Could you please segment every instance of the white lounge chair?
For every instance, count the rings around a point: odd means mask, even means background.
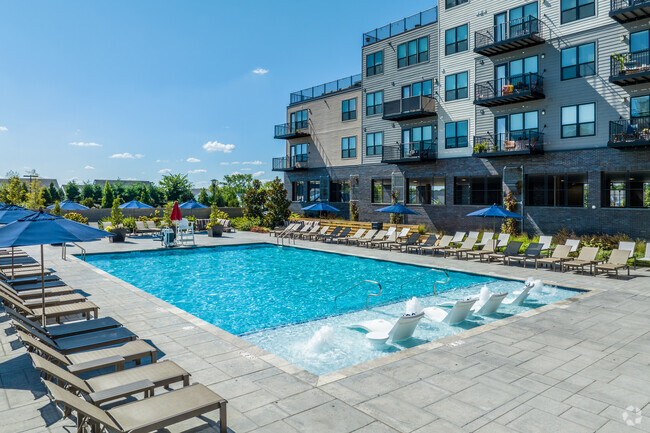
[[[451,309],[446,309],[438,307],[428,307],[423,309],[423,312],[428,319],[453,325],[454,324],[460,323],[466,319],[471,312],[472,307],[476,301],[476,299],[465,299],[456,301]]]
[[[636,258],[635,261],[635,265],[637,261],[641,262],[648,263],[650,264],[650,242],[648,243],[646,243],[645,253],[644,257]]]
[[[574,239],[567,239],[565,243],[565,245],[567,245],[571,247],[570,253],[575,252],[576,252],[579,246],[580,242],[580,240]]]
[[[636,242],[620,241],[618,247],[619,250],[624,250],[629,251],[629,255],[628,259],[633,259],[634,257],[634,253],[636,246]],[[634,266],[636,269],[636,261],[634,261]]]
[[[524,290],[520,291],[513,292],[513,294],[518,295],[514,299],[510,300],[503,301],[503,303],[510,305],[518,306],[522,305],[527,298],[530,292],[533,288],[537,288],[543,286],[541,280],[534,280],[530,277],[525,283]]]
[[[499,248],[506,247],[508,244],[510,236],[510,234],[505,233],[501,233],[498,235],[496,248],[498,249]]]
[[[397,240],[401,239],[402,238],[407,238],[405,237],[409,236],[410,228],[402,228],[398,235],[397,236]]]
[[[478,240],[479,236],[479,232],[477,231],[471,231],[467,234],[467,238],[473,238]]]
[[[484,301],[480,299],[472,306],[471,310],[473,314],[482,315],[490,315],[496,313],[498,309],[508,294],[508,292],[504,292],[500,293],[488,293],[488,298]]]
[[[462,243],[466,233],[464,232],[456,232],[454,236],[450,242],[452,244],[460,244]]]
[[[349,326],[349,328],[358,329],[363,329],[367,331],[366,338],[374,344],[384,344],[389,338],[393,341],[399,341],[404,340],[412,336],[419,322],[425,314],[421,311],[420,313],[408,315],[408,314],[403,315],[393,324],[383,319],[376,319],[362,322],[362,323]]]
[[[550,257],[551,251],[552,236],[540,236],[538,243],[542,243],[542,247],[541,251],[543,252],[546,251]]]
[[[481,247],[487,244],[489,242],[487,241],[493,240],[494,232],[484,232],[482,237],[480,241],[476,244],[476,246]]]

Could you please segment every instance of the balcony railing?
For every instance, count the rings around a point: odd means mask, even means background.
[[[500,24],[481,30],[475,32],[475,52],[487,56],[491,56],[516,50],[540,44],[545,41],[545,28],[543,22],[537,18],[532,16],[526,16],[506,23]]]
[[[383,120],[402,120],[418,118],[431,116],[436,114],[436,102],[434,98],[420,95],[397,100],[384,102],[383,107]]]
[[[646,19],[650,18],[650,0],[610,0],[610,9],[609,16],[620,23],[626,23],[642,19]]]
[[[616,54],[610,57],[610,76],[609,81],[620,86],[625,86],[643,83],[650,82],[650,50],[637,51],[639,52],[630,53]]]
[[[374,43],[406,32],[413,29],[437,22],[437,6],[432,8],[402,19],[389,24],[366,33],[363,36],[363,47]]]
[[[313,99],[351,88],[361,86],[362,76],[360,73],[359,74],[333,81],[296,92],[290,93],[290,105],[301,103]]]
[[[636,117],[629,120],[610,121],[609,126],[609,139],[608,146],[615,148],[637,147],[650,146],[650,116]]]
[[[532,73],[492,80],[484,82],[475,83],[475,104],[488,107],[495,106],[546,98],[543,91],[543,77]]]
[[[309,130],[308,120],[301,121],[293,122],[281,124],[275,126],[274,138],[279,139],[289,139],[294,138],[305,137],[310,135]]]
[[[272,159],[272,171],[292,171],[296,170],[307,169],[307,155],[300,155],[298,156],[280,157]]]
[[[430,160],[435,160],[437,155],[437,143],[431,139],[422,141],[407,143],[402,143],[394,145],[384,145],[382,148],[382,163],[391,163],[414,162]]]
[[[514,131],[503,133],[479,135],[474,137],[474,141],[473,156],[484,158],[517,155],[538,154],[543,152],[543,133],[533,130],[524,130],[522,131]]]

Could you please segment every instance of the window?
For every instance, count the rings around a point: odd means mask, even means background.
[[[566,138],[587,136],[591,136],[595,135],[595,103],[594,103],[563,107],[561,117],[562,126],[562,130],[561,134],[562,138]]]
[[[446,76],[445,81],[445,101],[451,101],[459,99],[463,99],[468,97],[468,72],[459,73]]]
[[[425,148],[428,149],[431,147],[432,141],[432,131],[433,127],[429,124],[428,126],[416,127],[404,129],[402,131],[402,143],[422,143],[426,145]]]
[[[422,95],[427,96],[432,96],[432,80],[427,80],[425,81],[419,82],[408,85],[402,87],[402,98],[406,98],[414,96],[418,96]]]
[[[454,177],[454,204],[459,205],[485,205],[500,204],[502,201],[502,184],[500,176],[482,176],[478,177]]]
[[[398,45],[398,68],[399,68],[423,62],[428,61],[428,37],[424,37],[414,40]]]
[[[310,202],[317,201],[320,199],[320,181],[308,181],[307,184],[308,189],[309,199]]]
[[[565,49],[562,50],[561,59],[562,64],[561,69],[561,79],[566,80],[579,77],[583,77],[595,74],[595,42]]]
[[[526,176],[526,185],[525,189],[526,193],[525,201],[527,206],[568,207],[588,207],[588,177],[586,173],[579,173],[577,174],[539,174]]]
[[[458,122],[452,122],[446,123],[445,128],[445,148],[453,148],[468,147],[468,121],[460,121]]]
[[[373,53],[366,56],[366,76],[368,77],[383,73],[383,51],[378,51],[380,52]]]
[[[650,119],[650,98],[649,94],[644,96],[634,97],[630,99],[630,104],[631,124],[636,125],[637,131],[645,129],[650,127],[649,123]]]
[[[292,201],[300,202],[304,202],[305,200],[305,182],[303,181],[294,181],[296,182],[292,182]]]
[[[356,158],[356,136],[351,137],[346,137],[342,138],[342,158]]]
[[[635,53],[633,52],[645,51],[650,48],[650,32],[647,30],[633,33],[630,34],[630,52]]]
[[[293,162],[306,162],[308,157],[307,148],[307,143],[300,144],[294,144],[290,146],[290,155],[292,158]]]
[[[331,201],[334,202],[344,203],[350,201],[350,185],[348,181],[332,181],[330,187]]]
[[[602,178],[602,187],[603,195],[601,201],[602,207],[639,208],[650,208],[650,171],[637,172],[603,173]]]
[[[531,112],[519,113],[514,113],[509,116],[510,128],[510,140],[525,140],[531,138],[531,136],[535,136],[534,133],[538,132],[538,111],[529,111]]]
[[[366,155],[382,155],[383,137],[383,132],[377,132],[375,133],[370,133],[366,135]]]
[[[567,23],[595,15],[595,0],[561,0],[561,24]]]
[[[467,24],[454,28],[446,30],[445,35],[445,54],[448,55],[468,50],[468,25]]]
[[[372,181],[372,203],[391,203],[391,179],[376,179]]]
[[[308,121],[307,109],[296,112],[290,114],[290,122],[292,130],[296,129],[305,128],[307,127],[307,119]]]
[[[434,181],[432,193],[433,199],[433,205],[444,205],[446,201],[445,199],[446,181],[446,177],[434,177]]]
[[[342,101],[342,121],[344,121],[356,119],[356,98],[351,99]]]
[[[415,204],[425,204],[444,205],[444,190],[445,178],[443,177],[415,178],[406,179],[407,191],[406,203]]]
[[[367,115],[371,115],[378,114],[382,113],[383,95],[383,91],[377,91],[379,92],[370,93],[366,95],[366,107]]]
[[[451,7],[457,6],[464,3],[466,3],[470,0],[446,0],[445,3],[446,9],[453,8]]]

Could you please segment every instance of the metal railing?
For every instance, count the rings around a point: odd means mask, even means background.
[[[287,136],[295,134],[308,134],[308,120],[304,120],[300,121],[292,122],[275,125],[274,137],[280,137]]]
[[[86,251],[84,248],[73,242],[69,242],[74,246],[75,246],[81,250],[81,258],[84,262],[85,260],[86,255]],[[63,243],[62,246],[62,256],[61,256],[63,260],[67,260],[67,243]]]
[[[615,12],[620,10],[638,7],[640,8],[646,6],[650,6],[650,0],[610,0],[610,11]]]
[[[278,157],[272,159],[272,171],[282,171],[293,170],[297,168],[307,168],[308,159],[307,155],[301,155],[299,156]]]
[[[541,20],[531,15],[524,17],[509,21],[508,23],[498,24],[475,32],[475,49],[480,49],[484,47],[508,41],[517,38],[531,36],[534,34],[541,34],[543,29],[543,24]]]
[[[522,131],[514,131],[503,133],[479,135],[474,137],[474,143],[473,154],[487,154],[496,152],[539,151],[543,150],[543,140],[544,134],[534,130],[524,130]]]
[[[437,6],[429,9],[399,20],[363,34],[363,47],[374,43],[406,32],[419,27],[437,22]]]
[[[406,143],[402,143],[394,145],[384,145],[382,148],[382,162],[388,161],[411,160],[417,161],[422,160],[431,160],[436,159],[437,151],[437,142],[433,140],[425,140],[421,141]]]
[[[436,103],[435,99],[429,96],[420,95],[416,96],[389,101],[383,103],[383,116],[384,118],[392,116],[413,114],[420,113],[427,113],[436,114]]]
[[[645,50],[632,53],[627,53],[612,55],[610,58],[610,76],[616,76],[631,75],[643,72],[650,74],[650,50]]]
[[[290,105],[299,103],[335,92],[354,87],[361,87],[362,74],[357,74],[352,76],[340,79],[292,93],[290,95]]]
[[[475,83],[475,96],[477,101],[486,100],[494,98],[512,96],[514,97],[532,92],[543,93],[543,77],[535,73],[524,74]]]
[[[646,116],[642,117],[637,117],[627,120],[609,121],[609,141],[613,143],[621,143],[639,141],[650,141],[650,116]]]
[[[366,309],[370,308],[369,307],[369,297],[376,297],[380,296],[382,292],[382,288],[381,284],[375,281],[371,280],[362,280],[356,284],[346,289],[335,296],[334,301],[335,306],[337,305],[337,301],[340,296],[361,285],[365,283],[369,283],[377,285],[379,288],[379,293],[369,293],[366,298]]]
[[[450,277],[448,271],[435,268],[432,268],[428,270],[421,273],[406,281],[400,285],[400,292],[401,294],[405,285],[422,277],[432,272],[438,272],[442,273],[446,275],[446,281],[435,281],[434,283],[433,294],[436,295],[436,287],[438,283],[445,284],[449,282]]]

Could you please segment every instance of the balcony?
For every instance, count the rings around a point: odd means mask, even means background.
[[[272,171],[286,171],[305,170],[308,168],[307,165],[307,155],[302,155],[298,156],[286,157],[272,158]]]
[[[427,96],[415,96],[413,97],[405,98],[398,100],[384,102],[383,107],[383,120],[405,120],[432,116],[436,114],[436,102],[434,98]]]
[[[294,122],[276,125],[275,128],[274,138],[279,139],[291,139],[295,138],[306,137],[310,135],[309,130],[308,123],[307,119],[302,121]]]
[[[543,77],[536,74],[527,74],[487,81],[485,82],[475,83],[475,97],[474,104],[486,107],[498,106],[535,100],[544,99],[545,97],[543,90]]]
[[[474,143],[473,156],[481,158],[502,157],[506,156],[539,154],[543,153],[543,133],[531,130],[529,131],[521,131],[475,136]]]
[[[403,163],[410,162],[431,161],[436,160],[437,152],[437,142],[430,140],[426,140],[424,141],[397,144],[395,145],[384,145],[382,149],[382,163]]]
[[[610,74],[609,81],[620,86],[626,86],[650,82],[650,50],[645,50],[632,53],[616,54],[610,57]]]
[[[623,24],[642,19],[646,19],[650,18],[650,0],[610,0],[610,9],[609,16],[618,22]]]
[[[475,32],[475,45],[474,52],[487,56],[492,56],[525,48],[544,43],[545,42],[544,31],[544,26],[541,20],[532,16],[528,16],[505,23],[493,26],[486,29]]]
[[[643,117],[637,117],[630,120],[626,120],[610,121],[609,126],[609,136],[608,147],[621,149],[639,147],[650,146],[650,115]]]
[[[299,91],[290,94],[290,105],[299,104],[309,100],[316,99],[324,96],[328,96],[334,93],[353,88],[361,88],[362,76],[360,73],[352,76],[340,79]]]
[[[437,6],[429,9],[386,25],[366,33],[363,36],[363,45],[364,47],[389,38],[429,24],[437,22]]]

